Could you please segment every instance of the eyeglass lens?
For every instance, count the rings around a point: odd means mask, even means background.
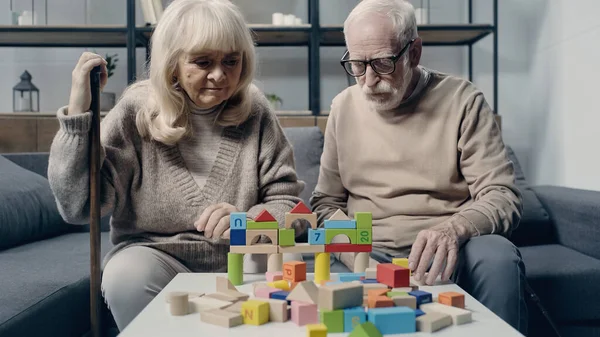
[[[371,67],[372,65],[374,71],[380,74],[388,74],[394,71],[394,64],[392,60],[388,59],[376,59],[371,62]],[[358,76],[362,75],[365,71],[365,66],[366,67],[365,63],[358,61],[350,61],[345,64],[345,68],[350,74],[354,76]]]

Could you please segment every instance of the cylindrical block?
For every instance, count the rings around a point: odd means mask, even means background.
[[[169,295],[169,301],[170,311],[171,315],[176,316],[181,316],[189,314],[189,302],[188,293],[182,292],[171,292]]]
[[[228,253],[228,278],[233,285],[241,285],[243,282],[243,254],[237,253]]]
[[[273,253],[275,254],[270,254],[268,257],[267,267],[267,271],[270,272],[282,271],[283,261],[283,254],[281,253]]]
[[[359,252],[355,254],[354,261],[354,273],[364,273],[368,267],[369,263],[369,253],[365,252]]]
[[[283,25],[284,23],[284,17],[283,13],[276,12],[278,13],[272,13],[272,24],[275,25]]]
[[[330,280],[330,253],[326,253],[315,253],[314,281],[315,283],[319,284],[323,281]]]

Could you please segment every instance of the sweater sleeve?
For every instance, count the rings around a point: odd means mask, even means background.
[[[508,235],[518,226],[522,213],[522,196],[515,183],[514,166],[508,158],[507,152],[501,136],[501,132],[495,120],[494,114],[484,98],[482,93],[478,92],[470,96],[466,104],[458,142],[459,158],[460,169],[468,184],[470,192],[474,202],[454,216],[452,220],[461,222],[471,229],[473,235],[497,234]]]
[[[90,146],[89,137],[92,116],[90,112],[73,115],[66,115],[67,106],[58,110],[59,129],[52,143],[49,156],[48,177],[49,182],[55,196],[58,208],[65,221],[74,224],[89,224],[90,201],[89,194],[89,150]],[[101,137],[100,160],[101,165],[100,174],[100,204],[102,217],[111,213],[115,208],[119,200],[125,200],[131,174],[138,162],[132,140],[133,134],[138,134],[129,125],[125,104],[122,99],[102,121],[100,128]]]
[[[329,218],[333,213],[339,209],[348,214],[347,207],[348,193],[342,182],[339,169],[338,156],[338,151],[336,135],[336,121],[337,111],[335,101],[331,107],[331,111],[329,115],[325,132],[324,147],[321,157],[321,162],[319,175],[317,184],[312,194],[310,202],[312,208],[317,214],[319,226],[322,226],[325,220]]]

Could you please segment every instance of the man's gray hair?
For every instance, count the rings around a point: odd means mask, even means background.
[[[399,44],[403,46],[411,40],[418,37],[417,27],[414,7],[411,3],[405,0],[361,0],[359,4],[353,9],[347,18],[344,23],[344,35],[346,35],[348,28],[353,21],[369,13],[378,13],[389,17],[392,23],[392,28],[397,34],[396,39]]]

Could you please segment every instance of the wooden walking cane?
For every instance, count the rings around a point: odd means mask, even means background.
[[[90,185],[90,253],[91,265],[90,288],[90,300],[91,330],[93,337],[101,337],[101,292],[100,285],[101,279],[100,256],[101,251],[100,232],[100,160],[100,86],[101,66],[97,66],[90,72],[91,94],[91,105],[92,119],[89,140],[90,145],[89,149]]]

